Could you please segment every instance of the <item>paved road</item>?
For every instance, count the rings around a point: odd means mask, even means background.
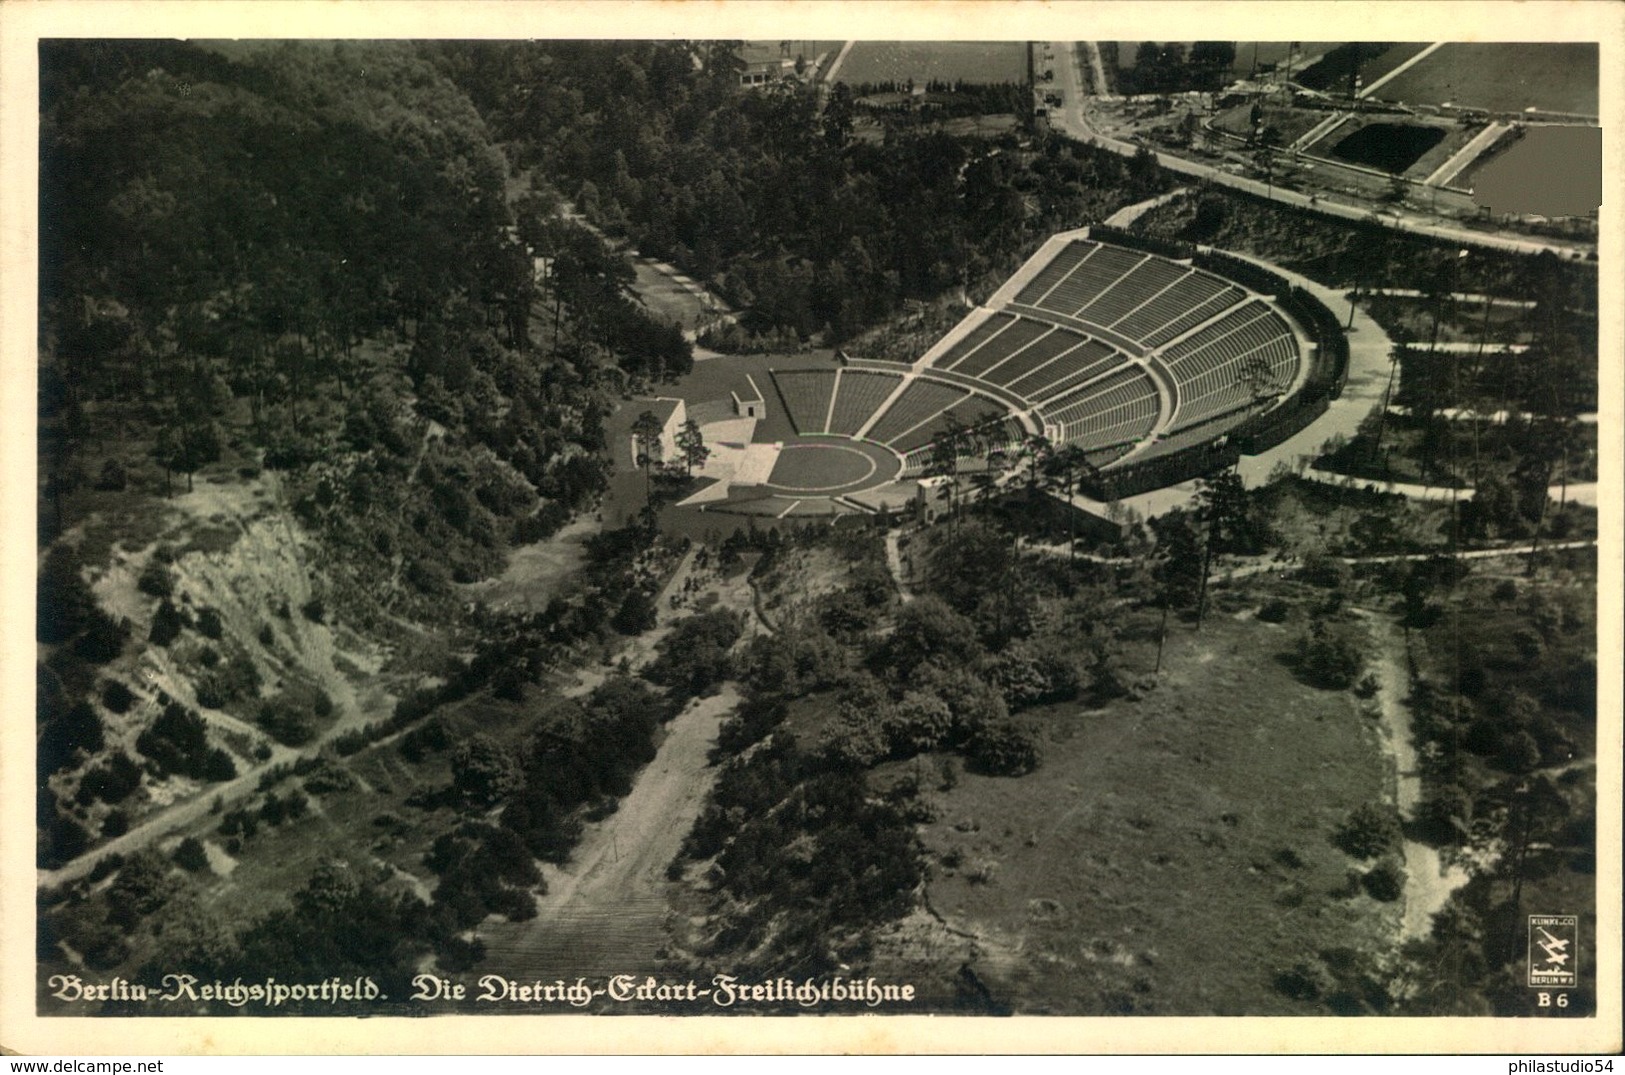
[[[1478,231],[1449,225],[1411,212],[1396,212],[1375,217],[1372,206],[1338,203],[1316,194],[1288,190],[1230,172],[1224,168],[1156,151],[1157,162],[1171,171],[1205,180],[1299,208],[1353,221],[1377,221],[1396,229],[1450,242],[1528,254],[1549,251],[1569,259],[1592,252],[1592,246]],[[1064,96],[1063,106],[1049,110],[1050,125],[1070,136],[1126,156],[1135,155],[1142,147],[1107,135],[1092,123],[1089,113],[1092,101],[1086,93],[1077,43],[1057,42],[1051,44],[1056,54],[1056,81]],[[1092,43],[1082,43],[1085,53]]]

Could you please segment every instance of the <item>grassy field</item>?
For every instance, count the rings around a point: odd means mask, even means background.
[[[1375,97],[1412,103],[1446,103],[1508,113],[1532,107],[1543,111],[1595,115],[1598,109],[1599,51],[1594,43],[1467,43],[1449,43],[1380,88]],[[1362,71],[1368,85],[1377,76]]]
[[[1142,700],[1116,702],[1099,711],[1061,705],[1041,712],[1046,758],[1038,772],[1016,780],[966,774],[942,797],[937,819],[922,830],[934,869],[927,899],[949,927],[980,937],[974,970],[992,994],[1023,1012],[1082,1014],[1288,1014],[1309,1010],[1274,990],[1275,973],[1318,951],[1379,945],[1393,928],[1394,906],[1343,894],[1353,861],[1327,839],[1353,806],[1381,798],[1391,779],[1380,752],[1377,727],[1351,695],[1306,687],[1276,658],[1290,648],[1301,625],[1268,625],[1250,616],[1260,592],[1223,597],[1235,614],[1214,614],[1199,634],[1183,624],[1171,629],[1161,685]]]
[[[837,73],[836,80],[850,84],[914,81],[917,85],[932,81],[983,83],[1020,82],[1026,78],[1027,46],[1025,42],[987,42],[939,41],[935,42],[859,42],[853,47]]]

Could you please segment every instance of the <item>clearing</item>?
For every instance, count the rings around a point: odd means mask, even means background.
[[[1310,1009],[1273,988],[1275,974],[1318,951],[1385,947],[1397,924],[1398,908],[1376,902],[1348,882],[1356,862],[1330,844],[1330,835],[1356,805],[1381,799],[1389,777],[1378,729],[1350,693],[1318,690],[1300,683],[1278,657],[1291,648],[1302,626],[1265,624],[1245,613],[1211,616],[1200,633],[1171,625],[1161,685],[1139,701],[1120,700],[1094,711],[1072,703],[1035,712],[1048,740],[1041,769],[1018,779],[965,775],[938,799],[940,807],[921,835],[934,871],[925,896],[940,925],[911,923],[883,942],[886,961],[947,993],[942,978],[964,961],[997,999],[1025,1014],[1304,1014]],[[957,934],[959,952],[950,958],[940,951]]]

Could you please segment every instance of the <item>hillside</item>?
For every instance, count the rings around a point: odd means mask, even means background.
[[[326,816],[321,796],[374,785],[347,760],[472,697],[517,702],[552,669],[576,666],[622,635],[608,620],[627,594],[661,582],[655,535],[573,536],[568,553],[526,558],[527,577],[503,575],[512,550],[537,547],[595,501],[608,472],[602,421],[615,403],[600,385],[640,378],[648,361],[680,372],[690,359],[677,330],[647,317],[627,296],[632,267],[517,179],[465,95],[409,46],[348,44],[219,50],[182,43],[47,42],[41,53],[40,574],[38,601],[39,864],[45,889],[40,955],[46,966],[126,967],[193,942],[159,926],[158,906],[220,899],[219,882],[186,885],[158,862],[230,877],[256,832]],[[246,918],[202,913],[196,928],[249,947],[258,914],[278,915],[324,861],[367,861],[366,842],[318,841],[259,881]],[[521,710],[498,755],[504,771],[537,723],[573,728],[576,717]],[[87,899],[109,877],[146,893],[113,917]],[[501,575],[525,596],[492,614],[472,586]],[[425,921],[400,933],[444,950],[453,933]],[[450,813],[414,828],[428,842],[456,825]],[[591,785],[558,792],[567,809],[592,796]],[[363,967],[393,966],[394,955],[354,953]],[[401,795],[448,767],[444,752]]]

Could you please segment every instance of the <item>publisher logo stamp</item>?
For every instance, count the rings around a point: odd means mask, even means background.
[[[1528,915],[1528,987],[1573,987],[1577,985],[1578,921],[1576,915]]]

